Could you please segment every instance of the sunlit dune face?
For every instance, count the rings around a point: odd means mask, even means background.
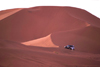
[[[59,48],[59,46],[53,44],[52,40],[51,39],[51,33],[50,35],[37,39],[25,42],[23,42],[21,43],[27,46],[33,46],[44,47],[48,47]]]

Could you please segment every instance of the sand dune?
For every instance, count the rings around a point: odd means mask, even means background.
[[[41,10],[39,7],[40,10],[38,10],[37,9],[39,8],[35,9],[37,8],[32,8],[20,10],[20,11],[8,17],[3,20],[0,21],[0,38],[8,40],[20,42],[24,42],[36,39],[47,36],[48,35],[54,32],[68,30],[75,29],[79,28],[86,27],[86,23],[85,22],[70,16],[67,12],[66,9],[58,7],[41,7]],[[32,10],[36,10],[36,11],[32,11]],[[29,11],[31,10],[31,12]]]
[[[31,67],[35,66],[33,67],[46,67],[44,66],[48,67],[52,66],[59,67],[74,67],[76,66],[81,67],[85,67],[87,66],[92,67],[96,67],[100,66],[100,57],[99,59],[100,55],[99,54],[87,53],[79,51],[74,51],[66,50],[61,48],[57,49],[59,48],[54,49],[56,48],[48,48],[32,47],[33,46],[29,47],[25,46],[21,44],[10,42],[12,41],[1,41],[4,46],[8,46],[9,44],[9,47],[2,47],[2,49],[0,45],[0,66],[3,67],[19,67],[17,66],[22,67],[27,67],[27,66]],[[9,48],[12,47],[14,48]]]
[[[70,7],[65,7],[47,6],[42,6],[38,7],[29,8],[19,9],[14,9],[2,11],[0,13],[0,67],[100,67],[100,40],[100,19],[88,12],[84,10],[78,8]],[[75,45],[75,50],[73,51],[66,49],[65,50],[63,46],[70,44]]]
[[[66,8],[68,13],[72,16],[81,20],[88,22],[90,25],[91,23],[91,26],[99,27],[100,29],[100,18],[97,17],[86,11],[81,9],[76,8],[72,8],[68,7],[69,8]]]
[[[23,9],[20,8],[18,9],[12,9],[1,11],[0,12],[0,20],[1,20],[17,12]]]
[[[76,49],[78,51],[87,52],[92,53],[90,52],[94,53],[98,53],[99,55],[100,51],[99,53],[100,49],[99,50],[100,46],[100,40],[99,42],[100,38],[100,35],[99,37],[100,32],[100,28],[90,26],[88,27],[76,30],[65,31],[53,33],[51,36],[51,39],[54,44],[59,46],[62,47],[67,44],[71,44],[76,46],[75,50]]]

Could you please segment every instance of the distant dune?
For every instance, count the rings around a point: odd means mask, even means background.
[[[100,22],[100,18],[97,17],[93,15],[85,10],[73,7],[69,7],[51,6],[37,6],[39,7],[25,8],[12,9],[8,10],[0,11],[0,67],[99,67],[100,65]],[[70,44],[75,46],[75,50],[74,51],[66,49],[64,49],[64,46]]]

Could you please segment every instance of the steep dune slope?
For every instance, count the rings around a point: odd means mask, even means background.
[[[68,13],[72,16],[76,18],[84,21],[89,23],[90,24],[92,25],[90,26],[94,26],[100,28],[100,18],[99,18],[94,15],[93,15],[90,13],[84,10],[77,8],[73,8],[67,7],[69,8],[66,8]]]
[[[18,12],[8,17],[3,20],[0,21],[0,38],[10,40],[19,42],[23,42],[36,39],[47,36],[48,35],[54,32],[67,30],[80,28],[85,27],[86,27],[86,23],[85,22],[70,16],[67,12],[67,10],[65,8],[61,7],[37,7],[33,8],[30,8],[21,10]]]

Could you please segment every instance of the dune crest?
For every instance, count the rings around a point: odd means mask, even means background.
[[[12,9],[2,11],[1,13],[0,11],[0,20],[2,20],[7,17],[23,9],[21,8],[17,9],[14,9],[10,10]]]

